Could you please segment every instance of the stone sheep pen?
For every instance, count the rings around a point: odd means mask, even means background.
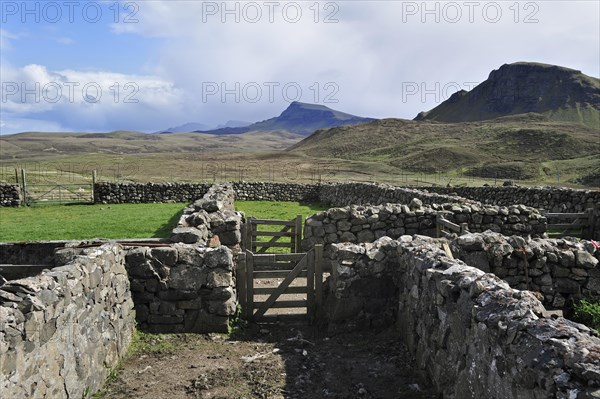
[[[351,330],[396,328],[398,338],[415,358],[417,366],[426,373],[442,398],[600,398],[600,339],[596,331],[559,316],[566,305],[582,297],[600,297],[600,252],[590,240],[546,238],[548,223],[543,211],[600,210],[600,193],[580,190],[544,191],[514,187],[428,191],[374,184],[291,184],[245,183],[212,184],[95,184],[96,203],[186,201],[190,203],[168,239],[111,241],[102,240],[25,243],[0,243],[0,265],[15,264],[0,271],[9,280],[0,285],[0,391],[3,397],[88,397],[100,389],[107,376],[127,351],[134,328],[157,333],[193,333],[226,332],[238,309],[237,268],[242,251],[245,216],[235,210],[234,200],[319,201],[333,207],[306,218],[302,250],[324,244],[324,264],[329,274],[325,282],[325,296],[316,321],[330,334]],[[468,228],[461,235],[437,238],[436,215]],[[18,188],[1,188],[2,205],[18,206]],[[519,191],[518,203],[510,203],[510,193]],[[486,201],[486,195],[494,195],[495,202]],[[18,264],[39,265],[19,269]]]

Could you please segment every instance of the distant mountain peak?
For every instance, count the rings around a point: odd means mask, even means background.
[[[428,112],[422,112],[414,119],[447,122],[462,122],[488,120],[500,117],[528,113],[537,113],[545,115],[551,120],[578,122],[591,127],[600,127],[600,80],[586,75],[577,70],[555,65],[531,62],[516,62],[509,64],[505,64],[490,73],[488,79],[468,92],[462,91],[453,94],[450,98]]]
[[[318,129],[335,127],[345,125],[352,125],[372,121],[372,118],[365,118],[338,111],[330,108],[324,105],[305,103],[294,101],[278,116],[242,127],[221,128],[221,129],[198,131],[202,133],[217,134],[240,134],[252,131],[287,131],[293,133],[301,134],[306,136],[311,134]]]

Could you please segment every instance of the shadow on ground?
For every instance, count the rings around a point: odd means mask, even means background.
[[[114,378],[110,380],[100,398],[211,398],[215,399],[256,398],[314,399],[323,398],[418,398],[437,398],[430,384],[416,368],[410,356],[399,341],[393,328],[381,332],[349,333],[328,337],[311,327],[273,324],[275,325],[250,325],[229,335],[211,334],[144,335],[143,339],[151,344],[144,349],[139,350],[126,360]]]

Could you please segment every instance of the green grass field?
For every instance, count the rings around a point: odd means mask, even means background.
[[[329,208],[318,204],[308,204],[296,202],[284,202],[262,201],[235,201],[236,210],[244,212],[247,217],[251,216],[255,218],[264,219],[292,220],[299,214],[305,217]]]
[[[101,205],[50,205],[30,207],[10,208],[0,208],[0,241],[62,240],[100,238],[137,238],[166,237],[177,222],[186,204],[170,203],[166,204],[135,204]]]
[[[162,204],[73,205],[50,205],[14,208],[0,208],[0,242],[20,241],[86,239],[95,238],[138,238],[167,237],[176,224],[186,204],[178,203]],[[288,202],[249,201],[236,201],[237,209],[257,218],[280,219],[293,219],[298,213],[307,216],[326,208],[317,205]]]

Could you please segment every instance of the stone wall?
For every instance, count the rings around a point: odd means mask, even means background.
[[[543,187],[505,186],[484,186],[482,187],[429,187],[425,189],[430,192],[447,195],[454,194],[473,200],[479,201],[486,204],[507,206],[514,204],[522,204],[551,212],[560,213],[569,213],[582,212],[586,209],[600,205],[600,191],[568,189],[569,188]]]
[[[166,202],[189,202],[202,198],[213,184],[209,183],[149,183],[145,184],[137,183],[116,183],[98,182],[94,187],[94,202],[106,204],[115,203],[143,203]],[[237,199],[244,200],[298,201],[317,201],[319,185],[265,182],[236,182],[231,184],[237,196]]]
[[[241,200],[259,200],[282,201],[307,202],[315,202],[319,201],[319,184],[313,184],[278,183],[268,182],[236,182],[232,184],[236,194],[236,199]]]
[[[20,206],[21,201],[20,194],[20,189],[19,185],[0,183],[0,207],[16,207]]]
[[[359,205],[377,205],[387,203],[399,203],[408,204],[413,198],[417,198],[423,203],[428,205],[445,203],[464,204],[476,204],[479,202],[453,195],[430,193],[422,190],[411,188],[390,186],[384,184],[366,183],[330,183],[319,186],[319,201],[337,207],[350,204]]]
[[[468,264],[486,272],[491,272],[508,283],[515,289],[536,291],[546,307],[556,309],[562,309],[567,301],[591,296],[600,298],[600,270],[598,266],[600,251],[596,251],[592,243],[588,241],[575,242],[562,239],[535,239],[527,240],[518,236],[506,237],[496,233],[486,232],[482,234],[467,234],[457,238],[450,244],[454,255]]]
[[[28,242],[0,243],[0,264],[31,265],[47,265],[50,267],[55,266],[55,250],[62,248],[68,245],[73,246],[81,242],[69,241],[64,241],[58,240],[56,241],[36,241]]]
[[[600,340],[597,333],[584,326],[561,318],[542,318],[545,308],[531,292],[513,289],[498,277],[447,257],[438,240],[422,236],[403,236],[397,241],[384,237],[374,243],[358,244],[347,243],[335,244],[331,255],[334,267],[326,297],[326,318],[334,329],[343,330],[350,328],[385,325],[396,319],[401,339],[415,357],[419,368],[425,370],[444,398],[581,398],[596,397],[600,392]]]
[[[174,333],[189,332],[194,333],[227,332],[229,320],[234,316],[236,309],[236,297],[233,273],[234,267],[232,251],[223,245],[215,248],[178,243],[171,246],[159,247],[141,247],[130,249],[126,256],[126,266],[131,283],[131,289],[139,328],[153,333]]]
[[[580,213],[589,208],[594,208],[595,224],[591,238],[600,239],[600,190],[581,190],[551,187],[533,187],[511,186],[503,187],[487,186],[485,187],[437,187],[427,188],[428,191],[443,194],[455,194],[487,204],[500,205],[522,204],[554,213]]]
[[[350,206],[342,208],[332,208],[306,218],[302,246],[303,250],[308,250],[316,244],[324,244],[325,256],[327,256],[332,243],[348,242],[355,243],[371,242],[383,236],[387,236],[395,239],[403,235],[421,234],[431,236],[436,235],[436,213],[442,213],[446,219],[456,224],[467,223],[470,232],[495,231],[507,235],[542,235],[546,230],[546,220],[534,209],[520,205],[507,207],[451,204],[424,206],[420,200],[412,199],[407,202],[408,205],[392,204],[373,206]]]
[[[110,370],[124,354],[130,342],[134,324],[133,306],[121,248],[115,244],[107,244],[100,247],[70,251],[70,262],[34,277],[10,281],[0,287],[0,390],[3,398],[47,397],[57,398],[81,398],[98,390],[104,382]]]
[[[170,242],[181,242],[190,244],[194,243],[206,245],[217,235],[218,242],[229,247],[236,255],[239,251],[239,246],[241,242],[241,225],[243,221],[243,215],[235,210],[234,202],[235,198],[235,192],[230,184],[213,185],[203,197],[184,209],[177,226],[172,232]],[[211,244],[216,245],[216,241]]]
[[[173,202],[190,202],[202,197],[208,190],[212,184],[208,183],[148,183],[144,184],[140,183],[135,184],[99,182],[94,185],[94,203],[108,204],[127,203],[150,203]]]

